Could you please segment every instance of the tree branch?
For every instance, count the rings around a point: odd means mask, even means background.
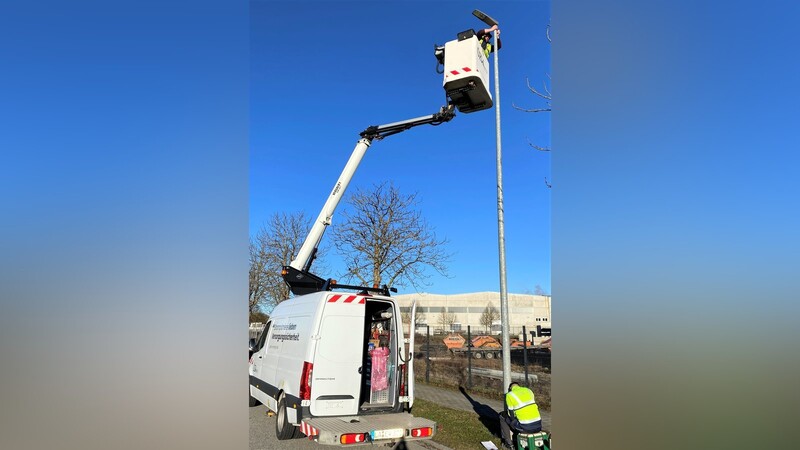
[[[550,100],[552,100],[552,99],[551,95],[543,94],[530,85],[529,79],[530,78],[526,77],[526,83],[528,88],[531,92],[544,99],[548,101],[548,105]]]
[[[417,194],[403,195],[391,184],[385,182],[374,186],[371,191],[358,190],[346,200],[350,207],[343,212],[344,218],[334,229],[335,247],[345,260],[349,261],[347,273],[342,276],[348,279],[355,278],[368,285],[375,283],[402,286],[409,284],[416,288],[425,283],[429,276],[425,270],[431,268],[446,276],[446,262],[449,256],[443,249],[446,240],[438,240],[432,230],[421,216],[421,212],[417,208]]]
[[[542,147],[532,143],[526,136],[526,140],[528,141],[529,146],[530,146],[536,150],[540,151],[547,152],[551,151],[550,147]]]
[[[547,112],[551,111],[551,107],[544,108],[540,108],[528,109],[520,107],[516,105],[512,102],[512,107],[513,107],[518,110],[525,112],[532,113],[543,112]]]

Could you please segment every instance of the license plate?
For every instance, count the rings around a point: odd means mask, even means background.
[[[390,429],[388,430],[375,430],[370,433],[373,440],[378,439],[387,439],[400,438],[404,436],[404,429]]]

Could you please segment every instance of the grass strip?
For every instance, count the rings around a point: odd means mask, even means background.
[[[498,448],[502,448],[500,444],[500,439],[494,436],[490,430],[491,428],[499,429],[499,424],[487,423],[485,419],[481,419],[475,413],[447,408],[431,402],[416,398],[414,402],[413,411],[414,416],[429,418],[437,423],[437,433],[432,440],[455,450],[473,450],[480,447],[480,441],[492,441]]]

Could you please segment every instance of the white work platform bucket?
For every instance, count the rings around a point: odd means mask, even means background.
[[[489,71],[488,62],[477,38],[474,35],[466,39],[449,41],[445,45],[443,86],[453,105],[462,113],[468,113],[490,108],[494,105],[489,90]]]

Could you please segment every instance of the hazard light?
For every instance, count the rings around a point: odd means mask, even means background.
[[[428,437],[432,435],[433,431],[432,427],[425,427],[421,428],[416,428],[411,430],[411,437]]]
[[[313,364],[309,362],[304,362],[301,376],[300,385],[299,396],[301,400],[311,400],[311,386],[312,380]]]
[[[340,440],[340,444],[347,444],[362,443],[366,441],[366,435],[363,433],[352,433],[346,434],[341,435]]]

